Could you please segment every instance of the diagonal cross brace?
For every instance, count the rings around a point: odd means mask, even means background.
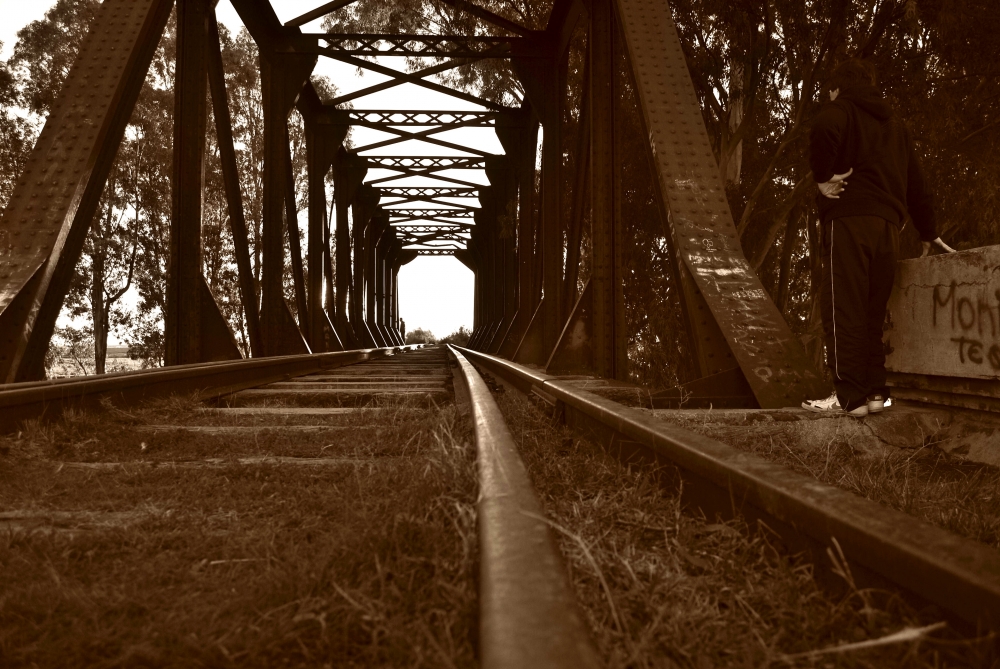
[[[43,378],[43,359],[103,189],[173,3],[169,0],[106,0],[100,5],[60,94],[18,180],[0,224],[0,383]]]
[[[670,8],[664,0],[616,0],[648,136],[661,199],[669,213],[676,247],[762,408],[793,407],[807,397],[825,394],[827,387],[743,255],[677,31],[671,17]]]

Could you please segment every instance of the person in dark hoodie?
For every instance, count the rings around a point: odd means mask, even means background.
[[[819,191],[817,198],[823,235],[824,269],[820,295],[828,365],[832,372],[836,391],[828,398],[803,402],[803,408],[816,412],[863,417],[882,410],[889,404],[882,336],[887,304],[895,277],[900,229],[910,221],[920,235],[925,256],[934,244],[946,252],[954,252],[938,237],[932,199],[915,154],[910,133],[877,89],[875,68],[864,60],[849,59],[836,66],[826,87],[832,101],[818,113],[810,132],[810,167]]]

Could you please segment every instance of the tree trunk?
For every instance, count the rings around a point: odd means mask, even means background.
[[[723,177],[726,183],[736,185],[740,183],[742,160],[742,139],[733,148],[729,146],[732,137],[736,132],[743,120],[744,109],[743,80],[744,76],[743,63],[733,62],[731,68],[729,86],[729,111],[728,136],[723,148],[724,172]]]
[[[801,220],[801,215],[792,215],[788,217],[782,247],[782,251],[779,263],[779,273],[776,303],[781,313],[785,314],[790,291],[791,271],[791,256],[797,242],[799,227]]]
[[[810,267],[810,282],[809,295],[810,301],[809,314],[806,333],[802,337],[808,354],[812,357],[818,367],[821,367],[824,359],[823,353],[824,349],[820,295],[823,267],[821,230],[819,221],[810,221],[807,213],[806,222],[808,236]]]
[[[108,321],[107,306],[104,299],[105,277],[105,256],[99,242],[95,240],[94,251],[91,256],[92,264],[92,274],[91,299],[94,345],[95,374],[104,374],[106,370],[107,338]]]

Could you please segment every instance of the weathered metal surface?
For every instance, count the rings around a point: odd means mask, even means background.
[[[199,330],[201,339],[198,345],[198,362],[211,362],[241,360],[243,356],[227,321],[220,311],[209,286],[204,277],[200,275],[196,279],[196,288],[194,292],[199,293]]]
[[[594,0],[591,4],[591,26],[589,47],[589,114],[591,126],[590,154],[593,270],[591,275],[593,356],[594,371],[605,378],[624,378],[628,372],[625,343],[623,287],[619,179],[615,176],[620,172],[615,147],[615,73],[617,69],[614,60],[615,17],[613,0]]]
[[[287,119],[316,63],[314,57],[266,52],[260,62],[264,120],[263,217],[261,304],[261,321],[264,346],[267,355],[278,355],[309,350],[301,331],[291,317],[285,300],[283,283],[285,222],[288,179]]]
[[[526,42],[525,38],[485,36],[390,34],[307,33],[307,37],[316,37],[326,43],[324,50],[354,56],[448,57],[455,58],[508,58],[512,56],[512,44],[519,42]]]
[[[177,34],[174,95],[173,163],[171,180],[172,206],[164,321],[165,362],[169,365],[203,362],[201,351],[203,338],[201,316],[203,309],[202,300],[207,297],[215,304],[211,294],[192,288],[202,281],[202,211],[204,192],[204,162],[207,116],[207,89],[209,42],[208,28],[209,14],[213,11],[207,0],[176,0]]]
[[[821,396],[829,390],[761,284],[743,254],[682,49],[667,3],[662,0],[616,0],[649,138],[662,200],[668,210],[677,248],[700,291],[762,407],[793,406],[809,396]]]
[[[213,11],[209,17],[208,74],[218,141],[219,152],[234,248],[234,255],[237,263],[240,293],[247,329],[251,353],[256,356],[263,355],[263,347],[260,328],[258,303],[249,250],[249,234],[244,212],[228,99],[217,20]]]
[[[309,270],[307,292],[308,296],[309,338],[314,351],[327,351],[327,340],[331,341],[332,350],[342,350],[339,334],[330,322],[324,304],[323,295],[325,287],[332,282],[328,275],[329,235],[328,207],[326,189],[326,179],[349,128],[345,125],[321,123],[319,117],[322,104],[310,82],[304,89],[297,105],[305,121],[308,191],[308,219],[307,252]]]
[[[973,625],[992,630],[1000,629],[1000,554],[989,547],[954,534],[907,515],[711,439],[659,420],[645,410],[627,407],[578,388],[572,384],[495,357],[460,348],[466,356],[524,392],[534,392],[562,405],[567,422],[619,451],[631,446],[639,450],[634,454],[680,468],[685,483],[683,492],[712,513],[738,514],[761,519],[789,545],[811,550],[819,576],[831,569],[825,550],[835,539],[858,578],[863,570],[913,593]]]
[[[592,374],[595,367],[594,362],[595,356],[593,330],[593,290],[591,281],[588,281],[583,291],[576,301],[557,344],[546,365],[546,372],[552,374]]]
[[[451,127],[493,127],[501,113],[493,111],[457,111],[435,110],[374,110],[333,109],[326,112],[343,123],[365,122],[371,125],[389,125],[401,127],[422,127],[438,125],[445,125]]]
[[[575,605],[572,593],[542,509],[503,416],[484,381],[461,353],[451,349],[468,392],[475,433],[480,487],[478,509],[480,560],[479,590],[480,594],[479,647],[480,663],[486,669],[519,669],[534,667],[577,669],[596,668],[600,664]]]
[[[106,0],[97,10],[91,31],[83,40],[78,55],[12,193],[0,226],[0,381],[26,380],[44,376],[43,360],[60,309],[122,137],[173,3],[168,0]]]

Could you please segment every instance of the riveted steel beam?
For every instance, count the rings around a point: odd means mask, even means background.
[[[372,225],[372,218],[376,215],[378,208],[378,195],[370,187],[361,187],[355,197],[352,207],[353,277],[353,284],[350,297],[351,314],[351,324],[356,338],[365,345],[370,346],[374,345],[375,340],[365,321],[365,312],[366,306],[365,293],[367,286],[368,241],[369,229]]]
[[[330,323],[323,304],[324,285],[328,284],[329,230],[327,214],[326,177],[346,136],[348,128],[343,125],[322,124],[317,121],[317,111],[322,105],[310,83],[304,90],[299,106],[305,120],[309,199],[308,258],[308,305],[310,341],[314,350],[327,350],[327,338],[334,350],[342,350],[342,342],[335,327]]]
[[[309,352],[309,348],[284,299],[284,239],[287,218],[290,230],[295,226],[294,201],[289,196],[289,150],[287,130],[287,120],[315,65],[315,57],[272,52],[260,58],[264,116],[264,170],[261,311],[262,331],[266,354],[275,355]],[[297,303],[304,304],[304,295],[300,297],[296,290]],[[300,317],[304,315],[300,305]]]
[[[204,160],[207,118],[208,32],[209,15],[213,11],[208,0],[176,0],[177,42],[175,68],[172,191],[172,210],[164,321],[165,361],[167,365],[203,363],[201,352],[202,334],[201,320],[203,291],[194,289],[202,279],[202,209],[204,190]]]
[[[460,58],[487,57],[492,58],[508,58],[512,56],[512,45],[517,42],[528,42],[523,38],[484,36],[396,34],[307,33],[307,37],[315,37],[327,44],[322,49],[353,56],[455,57]],[[523,46],[519,50],[519,57],[531,57],[531,50]]]
[[[283,24],[288,27],[298,27],[327,15],[356,2],[358,0],[333,0],[317,8],[301,15]]]
[[[350,321],[353,317],[353,310],[349,308],[348,296],[354,291],[351,258],[350,210],[368,169],[365,161],[341,148],[337,153],[334,163],[336,222],[335,230],[336,244],[336,296],[335,323],[346,346],[357,348],[360,343],[354,335]]]
[[[481,58],[474,58],[460,59],[456,58],[439,64],[410,73],[408,78],[396,78],[343,95],[326,102],[327,106],[338,106],[348,102],[410,82],[412,77],[420,78],[437,74],[470,64]],[[317,46],[316,51],[323,52]]]
[[[626,341],[621,246],[620,193],[616,176],[620,169],[615,143],[616,69],[614,60],[615,16],[613,0],[592,0],[589,47],[589,78],[590,158],[593,266],[591,280],[593,359],[596,374],[608,378],[627,379]]]
[[[107,0],[101,4],[35,146],[15,186],[0,225],[0,380],[10,382],[44,378],[44,359],[56,321],[120,143],[173,3],[168,0]]]
[[[474,16],[484,21],[500,28],[521,36],[533,36],[535,32],[517,23],[496,14],[486,9],[465,0],[441,0],[442,2],[459,10]]]
[[[500,112],[421,110],[355,110],[329,109],[324,112],[339,122],[350,124],[365,122],[371,127],[386,125],[401,127],[421,127],[442,125],[452,127],[494,127]]]
[[[401,218],[416,219],[418,220],[427,217],[466,219],[470,219],[474,218],[475,211],[470,208],[466,209],[439,209],[431,208],[409,209],[400,209],[386,208],[387,213],[395,219]]]
[[[410,132],[391,125],[381,124],[358,120],[354,125],[376,129],[382,132],[396,135],[395,138],[380,141],[359,147],[355,149],[358,153],[378,149],[408,141],[419,141],[449,149],[467,152],[483,157],[489,157],[495,155],[489,152],[437,138],[432,135],[457,128],[466,127],[466,123],[457,123],[445,126],[435,126],[419,132]],[[468,125],[475,125],[471,121]]]
[[[659,0],[616,0],[654,163],[661,199],[669,215],[676,248],[707,307],[703,314],[690,319],[697,328],[713,319],[729,344],[731,360],[708,360],[709,370],[740,366],[761,407],[772,408],[796,405],[805,398],[825,393],[828,388],[744,257],[680,41],[667,4]]]
[[[499,111],[505,109],[505,107],[485,98],[463,92],[428,80],[423,78],[440,71],[445,68],[439,68],[434,72],[429,72],[430,68],[412,74],[392,69],[363,59],[326,49],[320,48],[318,53],[336,60],[390,77],[402,83],[409,83],[459,99]],[[467,64],[469,59],[457,59],[449,64]],[[336,102],[344,101],[347,96],[340,97]]]
[[[458,188],[432,187],[380,187],[379,190],[383,197],[419,198],[425,197],[438,198],[444,197],[453,198],[476,198],[479,189],[470,187]]]
[[[241,301],[247,326],[251,355],[259,356],[264,354],[260,327],[258,299],[249,250],[249,235],[244,210],[228,100],[217,20],[214,13],[210,16],[208,56],[208,72],[221,164],[238,272]]]
[[[485,167],[485,157],[467,156],[363,156],[369,168],[378,168],[400,170],[409,170],[416,174],[420,174],[449,169],[480,169]]]

